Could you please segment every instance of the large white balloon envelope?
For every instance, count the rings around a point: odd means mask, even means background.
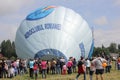
[[[71,9],[59,6],[57,7],[51,6],[47,6],[49,7],[41,8],[28,15],[22,22],[16,33],[15,45],[16,47],[16,52],[19,58],[42,58],[49,55],[56,57],[63,57],[67,60],[69,57],[73,57],[77,59],[77,60],[82,56],[86,58],[86,57],[90,57],[92,55],[93,47],[93,41],[92,32],[90,28],[84,19],[78,14],[72,10]]]

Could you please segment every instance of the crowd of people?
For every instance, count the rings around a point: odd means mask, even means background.
[[[76,66],[77,64],[76,59],[71,57],[67,62],[65,60],[62,56],[61,58],[57,59],[47,60],[41,59],[43,60],[39,59],[28,59],[30,60],[24,59],[18,59],[11,61],[13,60],[4,60],[0,61],[0,78],[11,78],[17,75],[21,75],[21,76],[28,73],[30,74],[28,75],[32,78],[38,78],[38,74],[42,74],[42,78],[46,78],[47,74],[62,74],[64,75],[68,73],[68,74],[72,74],[72,72],[76,72]]]
[[[76,80],[78,80],[78,78],[82,73],[84,76],[84,80],[86,80],[86,74],[89,74],[89,79],[92,80],[93,80],[92,77],[95,72],[96,76],[96,80],[104,80],[103,75],[105,73],[110,73],[112,66],[112,60],[110,56],[98,55],[97,56],[92,58],[93,59],[86,59],[86,61],[83,57],[79,58],[81,59],[79,60],[77,66],[78,64],[78,73],[76,77]],[[115,70],[117,67],[117,70],[120,70],[120,55],[115,61]],[[98,79],[98,78],[99,74],[101,79]]]
[[[96,76],[96,80],[98,80],[98,75],[100,75],[101,79],[102,80],[103,80],[103,74],[104,72],[109,73],[110,73],[110,71],[112,66],[112,62],[110,61],[112,61],[110,57],[106,57],[98,55],[98,56],[91,59],[84,59],[82,56],[77,62],[75,58],[71,57],[69,59],[66,63],[65,59],[63,57],[56,59],[52,58],[52,60],[38,59],[28,59],[30,60],[25,59],[21,59],[11,60],[13,61],[9,60],[4,60],[0,61],[0,78],[12,78],[18,75],[19,75],[23,76],[21,75],[28,74],[29,72],[29,77],[37,79],[39,74],[41,74],[42,78],[47,78],[47,74],[52,74],[55,75],[53,74],[67,75],[65,74],[79,73],[77,74],[75,79],[78,80],[79,77],[82,73],[84,76],[84,80],[86,80],[86,74],[89,74],[90,78],[90,80],[92,80],[92,77],[95,72]],[[120,57],[116,60],[117,68],[119,71],[120,69]]]

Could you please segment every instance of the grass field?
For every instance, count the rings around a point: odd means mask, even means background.
[[[75,80],[75,78],[77,74],[78,73],[74,73],[70,75],[66,74],[68,75],[56,75],[58,74],[54,75],[47,75],[47,78],[46,79],[42,79],[41,76],[41,75],[40,73],[37,80]],[[120,80],[120,71],[116,70],[115,71],[115,67],[113,65],[110,73],[104,73],[103,77],[104,75],[104,80]],[[10,78],[6,79],[0,79],[1,80],[36,80],[34,79],[29,78],[29,76],[27,73],[26,75],[20,76],[19,75],[11,79]],[[80,75],[79,80],[83,80],[83,75]],[[93,78],[93,80],[97,80],[94,78],[96,78],[94,73]],[[86,80],[89,80],[89,76],[88,74]],[[100,79],[99,78],[99,80],[100,80]]]

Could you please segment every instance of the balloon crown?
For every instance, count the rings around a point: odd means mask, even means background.
[[[42,8],[38,9],[35,11],[29,14],[26,18],[26,20],[36,20],[41,19],[47,16],[55,10],[53,9],[57,7],[54,6],[49,6]]]

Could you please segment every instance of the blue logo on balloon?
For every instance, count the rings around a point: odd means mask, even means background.
[[[30,14],[26,17],[26,20],[36,20],[41,19],[47,16],[51,13],[53,12],[55,7],[51,6],[46,7],[41,9],[39,9]]]

